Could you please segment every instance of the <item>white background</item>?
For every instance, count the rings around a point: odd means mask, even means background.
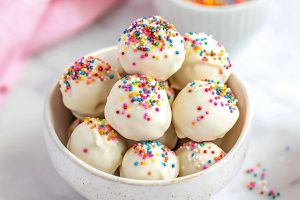
[[[244,173],[245,168],[253,166],[258,162],[262,162],[267,169],[267,177],[269,187],[281,192],[281,199],[299,199],[298,192],[300,188],[300,72],[300,21],[299,1],[293,0],[274,0],[272,4],[269,18],[267,23],[259,33],[242,49],[236,52],[231,57],[235,71],[239,74],[248,85],[252,97],[254,117],[251,128],[252,140],[246,162],[239,175],[225,189],[221,191],[213,198],[214,200],[269,199],[258,195],[258,191],[248,191],[246,187],[247,179]],[[97,23],[74,37],[31,58],[24,69],[23,75],[13,90],[8,96],[5,106],[0,111],[0,199],[83,199],[64,182],[54,170],[47,154],[42,134],[43,118],[43,105],[47,89],[58,78],[65,67],[79,56],[98,49],[115,44],[120,34],[132,20],[140,16],[156,14],[155,10],[150,1],[134,0],[129,0],[109,13]],[[290,148],[287,152],[286,148]]]

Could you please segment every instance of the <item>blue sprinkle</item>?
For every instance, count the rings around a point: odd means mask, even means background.
[[[113,73],[112,75],[111,73],[109,76],[110,79],[113,79],[114,77]]]

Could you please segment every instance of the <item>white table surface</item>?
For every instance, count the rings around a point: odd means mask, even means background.
[[[300,52],[299,1],[294,0],[274,0],[268,22],[260,32],[242,50],[231,56],[235,70],[247,83],[252,97],[254,117],[251,129],[252,139],[246,162],[239,175],[224,189],[215,196],[213,200],[268,199],[246,189],[247,179],[243,171],[261,161],[268,170],[268,186],[282,193],[281,199],[299,199],[300,181],[300,71]],[[52,166],[46,151],[42,133],[43,119],[42,120],[44,99],[50,84],[57,79],[64,68],[77,57],[94,50],[115,44],[119,35],[133,19],[145,15],[151,15],[156,13],[150,1],[134,0],[129,0],[113,11],[109,12],[102,20],[74,37],[31,58],[24,69],[23,75],[13,90],[8,96],[5,106],[0,109],[0,199],[73,199],[83,199],[61,179]],[[284,150],[289,147],[289,151]]]

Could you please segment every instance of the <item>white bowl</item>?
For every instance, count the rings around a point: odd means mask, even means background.
[[[186,0],[154,0],[155,7],[157,8],[159,14],[171,22],[175,23],[176,21],[175,27],[183,34],[187,32],[204,32],[212,35],[216,40],[221,41],[228,51],[236,50],[239,47],[263,25],[266,17],[268,0],[250,0],[242,3],[224,6],[205,6],[189,2]]]
[[[228,154],[220,161],[211,167],[201,172],[171,180],[150,181],[129,179],[108,174],[92,167],[79,159],[75,156],[66,148],[67,140],[67,129],[73,118],[72,114],[63,104],[61,95],[58,84],[52,90],[45,107],[45,137],[48,150],[54,166],[57,171],[65,180],[70,185],[83,196],[89,199],[162,199],[193,199],[202,200],[207,199],[226,185],[233,179],[240,169],[245,157],[248,145],[248,138],[247,134],[250,121],[250,110],[248,94],[242,82],[238,79],[236,75],[232,74],[228,83],[235,93],[239,101],[238,106],[240,110],[240,116],[236,124],[225,137],[223,141],[223,148]],[[92,53],[110,62],[117,64],[116,57],[116,47],[111,47]]]

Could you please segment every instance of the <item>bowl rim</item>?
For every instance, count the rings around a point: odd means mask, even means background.
[[[269,0],[248,0],[245,2],[234,4],[222,6],[210,6],[198,4],[184,0],[169,0],[169,2],[171,2],[176,5],[184,8],[205,13],[209,13],[214,12],[223,13],[235,11],[241,11],[250,7],[255,7],[259,4],[267,1]],[[155,0],[158,2],[161,0]]]
[[[251,105],[251,101],[249,96],[247,87],[235,73],[230,74],[240,83],[240,86],[244,92],[245,99],[247,100],[245,105],[247,111],[245,117],[245,124],[238,139],[231,149],[222,160],[221,160],[207,169],[196,173],[181,177],[176,178],[171,180],[142,180],[132,179],[121,177],[106,173],[91,166],[78,158],[67,149],[62,143],[59,139],[55,131],[50,119],[50,98],[53,92],[56,88],[58,84],[58,81],[56,81],[49,91],[45,104],[44,111],[44,121],[46,130],[43,133],[48,134],[55,144],[56,146],[64,156],[88,172],[98,177],[104,178],[104,179],[121,183],[126,184],[140,186],[163,186],[183,182],[192,179],[196,178],[204,174],[209,174],[217,168],[222,167],[223,163],[228,162],[231,158],[241,147],[243,143],[245,143],[248,133],[249,127],[251,123],[252,115]],[[112,46],[90,53],[91,54],[98,54],[104,52],[110,51],[116,48],[116,46]]]

